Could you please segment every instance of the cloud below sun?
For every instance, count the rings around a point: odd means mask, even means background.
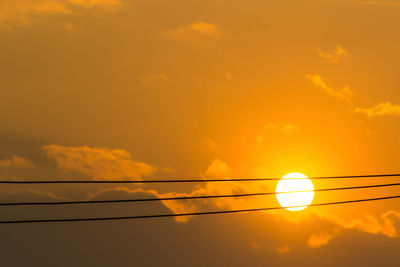
[[[147,163],[133,160],[132,155],[127,151],[119,149],[95,148],[86,146],[70,147],[52,144],[43,147],[46,156],[56,162],[58,168],[62,174],[82,174],[95,179],[105,180],[120,179],[143,179],[147,176],[154,174],[158,168]],[[400,213],[393,210],[387,212],[379,216],[368,215],[350,219],[342,218],[320,210],[309,210],[307,216],[295,219],[282,213],[275,213],[271,216],[276,218],[278,222],[282,220],[295,224],[305,223],[309,221],[321,220],[323,226],[313,229],[305,242],[311,248],[318,248],[326,245],[337,236],[348,230],[356,230],[371,234],[379,234],[391,238],[398,237],[398,230],[395,225],[400,218]],[[172,197],[180,197],[210,195],[238,194],[254,192],[265,192],[272,191],[271,185],[263,182],[256,182],[252,183],[230,183],[226,184],[216,183],[204,183],[187,192],[172,191],[168,192],[161,192],[154,188],[146,188],[136,184],[134,189],[122,186],[101,189],[88,193],[88,200],[101,199],[106,195],[116,195],[121,194],[133,198],[138,194],[152,195],[159,198]],[[173,213],[197,212],[207,210],[240,209],[252,207],[265,207],[267,202],[264,198],[220,198],[218,199],[192,200],[184,201],[163,201],[163,205]],[[232,170],[225,161],[215,158],[200,176],[206,178],[227,178],[232,174]],[[24,168],[29,160],[17,157],[7,160],[3,160],[1,164],[9,166],[13,165]],[[66,199],[50,191],[46,192],[38,191],[39,195],[48,196],[54,199]],[[278,249],[278,253],[287,253],[292,250],[288,245]],[[191,217],[177,217],[175,221],[186,223],[190,221]],[[29,194],[36,194],[35,191],[29,191]],[[22,192],[15,192],[11,194],[18,194]]]

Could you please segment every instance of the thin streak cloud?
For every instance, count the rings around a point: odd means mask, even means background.
[[[395,116],[399,116],[400,114],[400,105],[395,105],[390,102],[382,102],[370,108],[358,108],[354,109],[354,112],[366,115],[368,117],[374,117],[389,116],[393,115]]]

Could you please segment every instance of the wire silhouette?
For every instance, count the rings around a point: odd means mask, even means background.
[[[196,212],[189,213],[167,214],[145,215],[135,216],[113,217],[104,217],[82,218],[76,218],[54,219],[44,219],[22,220],[16,220],[0,221],[0,224],[13,224],[36,223],[51,223],[74,222],[97,221],[116,221],[129,220],[142,219],[159,218],[174,217],[195,216],[204,215],[227,214],[234,213],[253,212],[262,211],[279,210],[288,208],[309,207],[323,206],[355,203],[364,202],[384,200],[400,198],[400,194],[395,196],[392,196],[373,198],[353,200],[342,201],[322,203],[313,204],[300,206],[278,207],[257,208],[251,209],[228,210],[220,211]]]
[[[355,179],[366,178],[389,177],[399,177],[400,174],[372,174],[374,175],[338,176],[312,177],[304,178],[245,178],[223,179],[193,179],[171,180],[48,180],[50,181],[42,180],[25,180],[17,181],[1,180],[0,184],[118,184],[135,184],[158,183],[191,183],[214,182],[246,182],[267,181],[288,180],[300,180],[309,179],[313,180],[336,179]]]
[[[20,202],[0,203],[0,206],[18,206],[41,205],[67,205],[90,204],[113,203],[143,202],[159,201],[182,200],[202,199],[221,198],[248,197],[253,196],[273,195],[280,194],[286,194],[308,192],[336,191],[341,190],[350,190],[361,189],[374,188],[385,187],[400,186],[400,183],[390,183],[388,184],[380,184],[345,187],[331,188],[308,190],[297,191],[279,192],[272,192],[250,193],[238,194],[216,195],[190,196],[175,197],[153,198],[126,199],[116,200],[97,200],[75,201],[69,201],[47,202]]]

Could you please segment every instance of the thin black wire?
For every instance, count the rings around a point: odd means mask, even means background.
[[[66,205],[89,204],[112,203],[144,202],[157,201],[182,200],[200,199],[223,198],[243,197],[258,196],[266,195],[287,194],[293,193],[314,192],[329,191],[348,190],[361,189],[372,188],[385,187],[400,186],[400,183],[391,183],[389,184],[381,184],[358,186],[345,187],[333,188],[317,189],[311,190],[293,191],[283,192],[272,192],[250,193],[240,194],[218,195],[194,196],[175,197],[155,198],[130,199],[112,200],[99,200],[77,201],[69,201],[47,202],[26,202],[4,203],[0,203],[0,206],[18,206],[41,205]]]
[[[236,178],[234,179],[198,179],[176,180],[116,180],[54,180],[50,181],[40,180],[35,181],[33,180],[17,181],[13,181],[1,180],[0,184],[117,184],[134,184],[157,183],[190,183],[213,182],[244,182],[267,181],[273,181],[280,180],[285,178]],[[379,175],[373,174],[375,175],[368,175],[346,176],[332,176],[320,177],[298,178],[287,178],[289,180],[300,180],[309,179],[313,180],[332,179],[355,179],[364,178],[387,177],[399,177],[400,174],[383,174]]]
[[[138,216],[112,217],[101,217],[87,218],[53,219],[24,220],[18,220],[0,221],[0,224],[12,224],[35,223],[49,223],[72,222],[97,221],[109,221],[143,219],[156,218],[177,217],[190,216],[207,215],[224,214],[235,213],[252,212],[263,211],[278,210],[290,208],[311,207],[332,205],[345,204],[373,201],[386,200],[391,199],[400,198],[400,194],[395,196],[390,196],[384,197],[363,199],[342,201],[334,202],[320,203],[300,206],[278,207],[260,208],[250,209],[230,210],[220,211],[198,212],[187,213],[171,214],[144,215]]]

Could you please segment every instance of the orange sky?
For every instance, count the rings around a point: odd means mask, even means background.
[[[122,179],[243,178],[280,177],[290,172],[301,172],[309,176],[352,175],[399,172],[398,155],[400,123],[399,34],[400,0],[359,1],[341,0],[226,1],[92,0],[0,0],[0,179]],[[285,211],[160,221],[38,226],[9,226],[0,228],[5,266],[57,266],[132,266],[184,265],[199,266],[286,266],[296,263],[318,266],[378,266],[398,266],[399,202],[394,200],[345,206],[310,208],[298,213]],[[139,196],[171,196],[270,191],[277,185],[272,182],[229,184],[189,184],[125,186],[1,186],[0,197],[3,201],[61,200],[127,198]],[[252,198],[158,203],[145,206],[67,207],[62,210],[50,208],[2,208],[0,219],[74,216],[123,215],[266,207],[278,205],[274,196]],[[313,203],[398,194],[398,187],[357,191],[316,193]],[[337,187],[397,181],[387,178],[358,181],[315,181],[315,188]],[[53,251],[49,258],[36,257],[41,249]],[[16,258],[16,252],[30,252],[26,257]]]

